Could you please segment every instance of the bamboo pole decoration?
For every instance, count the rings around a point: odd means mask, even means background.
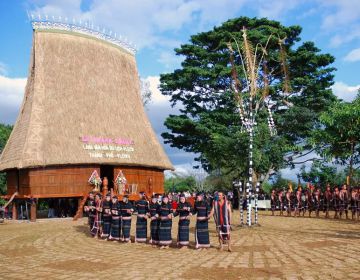
[[[250,91],[250,96],[254,97],[256,95],[257,85],[257,76],[256,57],[254,54],[253,48],[251,44],[248,40],[247,37],[246,29],[247,28],[243,27],[243,41],[244,39],[243,47],[245,56],[246,68],[250,82],[250,86],[249,93]]]
[[[247,30],[244,26],[242,29],[242,36],[243,42],[239,44],[236,38],[232,37],[240,59],[246,85],[242,84],[237,71],[233,48],[230,42],[227,45],[230,55],[231,72],[232,82],[231,86],[234,92],[234,97],[242,125],[244,126],[249,137],[248,156],[248,181],[246,185],[247,215],[247,225],[252,226],[252,221],[251,210],[252,212],[251,201],[253,197],[255,201],[255,224],[258,224],[258,211],[257,207],[260,184],[253,185],[253,177],[254,173],[253,164],[254,136],[257,124],[256,117],[261,101],[268,112],[268,125],[271,137],[277,134],[277,133],[271,109],[270,84],[269,72],[267,62],[268,53],[267,48],[273,33],[268,38],[264,48],[259,42],[254,49],[247,36]],[[284,44],[286,38],[282,39],[278,39],[281,69],[284,77],[283,88],[284,95],[288,95],[291,90],[289,79],[289,74],[285,49]],[[257,57],[257,49],[262,50],[262,54]],[[260,76],[262,81],[258,80]]]
[[[291,92],[291,88],[289,78],[289,73],[288,69],[286,53],[284,47],[284,43],[286,39],[286,36],[284,39],[280,39],[279,37],[278,45],[279,43],[280,54],[280,58],[282,69],[283,74],[284,78],[284,83],[283,90],[284,94],[288,94]]]

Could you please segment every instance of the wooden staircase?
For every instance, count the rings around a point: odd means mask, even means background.
[[[74,217],[73,216],[73,221],[75,221],[79,218],[82,217],[83,211],[83,209],[88,198],[88,194],[87,194],[83,196],[78,206],[78,209]]]

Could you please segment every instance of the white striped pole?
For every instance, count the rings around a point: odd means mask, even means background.
[[[251,200],[253,184],[252,180],[253,172],[253,122],[254,124],[253,119],[251,122],[251,126],[249,130],[249,172],[248,185],[247,183],[248,189],[248,203],[247,207],[248,215],[248,221],[247,219],[248,226],[251,226],[252,225],[252,221],[251,210],[252,210],[251,205]],[[252,112],[250,112],[251,118],[252,119]]]
[[[246,189],[247,205],[247,225],[250,226],[251,226],[251,209],[250,200],[251,202],[250,197],[250,184],[248,181],[246,184]]]
[[[243,206],[243,192],[242,183],[243,182],[239,181],[239,190],[240,200],[239,204],[240,216],[240,224],[242,227],[244,223]]]
[[[260,182],[257,182],[256,186],[255,199],[255,225],[259,224],[258,223],[258,197],[260,185]]]

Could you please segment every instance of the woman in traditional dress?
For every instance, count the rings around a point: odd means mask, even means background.
[[[178,232],[178,239],[177,244],[182,248],[187,248],[189,244],[189,233],[190,217],[192,214],[192,208],[190,203],[186,201],[185,195],[181,193],[180,198],[180,200],[174,213],[174,217],[179,215]]]
[[[102,211],[101,206],[102,202],[101,200],[101,196],[98,192],[95,196],[95,210],[94,221],[93,226],[91,230],[91,234],[95,237],[93,238],[99,238],[99,236],[101,233],[101,213]]]
[[[159,205],[157,212],[158,216],[160,220],[159,227],[159,241],[160,249],[164,249],[168,248],[171,244],[172,242],[171,231],[172,225],[173,211],[172,206],[169,202],[169,200],[168,196],[164,195],[162,199],[162,201],[161,205]]]
[[[147,241],[147,220],[149,209],[149,204],[147,200],[145,198],[145,193],[140,191],[139,196],[140,194],[140,199],[135,203],[137,214],[136,231],[135,242],[144,243]]]
[[[111,224],[111,194],[109,193],[107,193],[105,197],[105,199],[102,203],[102,230],[101,237],[102,239],[106,239],[108,238],[110,234]]]
[[[119,241],[120,239],[120,214],[121,216],[120,209],[120,203],[118,202],[118,198],[115,194],[112,198],[111,213],[111,230],[109,238],[109,240]]]
[[[93,192],[90,192],[89,195],[89,199],[87,200],[87,204],[88,205],[84,206],[84,211],[88,213],[88,223],[90,231],[92,230],[95,218],[96,210],[95,211],[96,206],[95,201],[95,197]]]
[[[209,248],[210,246],[209,234],[208,223],[209,218],[210,208],[209,204],[204,200],[204,196],[202,193],[198,193],[200,194],[197,194],[196,201],[194,207],[193,213],[197,215],[196,224],[195,235],[196,249]]]
[[[158,197],[154,195],[152,198],[149,208],[149,212],[148,215],[151,221],[150,224],[150,244],[154,245],[155,246],[159,244],[159,221],[157,212],[158,210],[159,205],[158,201]]]
[[[132,214],[134,211],[133,205],[130,203],[127,195],[124,195],[121,204],[120,202],[121,222],[121,241],[122,241],[126,243],[131,243],[130,236],[131,222]]]
[[[230,234],[231,226],[231,205],[224,195],[223,192],[219,192],[218,195],[218,200],[214,201],[210,215],[211,216],[213,215],[218,229],[219,247],[220,250],[223,250],[223,244],[227,244],[228,246],[228,251],[231,252]]]

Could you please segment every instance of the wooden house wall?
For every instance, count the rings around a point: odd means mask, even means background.
[[[64,197],[81,196],[90,191],[93,187],[88,184],[88,179],[93,171],[97,170],[100,175],[100,165],[75,166],[57,166],[16,170],[11,170],[7,171],[7,183],[8,189],[7,193],[10,195],[18,190],[20,196],[27,196],[32,195],[35,197]],[[153,192],[160,193],[164,192],[164,174],[162,170],[148,168],[134,167],[114,167],[114,179],[121,169],[129,184],[138,184],[137,192],[144,191],[150,196]],[[18,183],[17,172],[19,175],[19,187],[17,187]]]

